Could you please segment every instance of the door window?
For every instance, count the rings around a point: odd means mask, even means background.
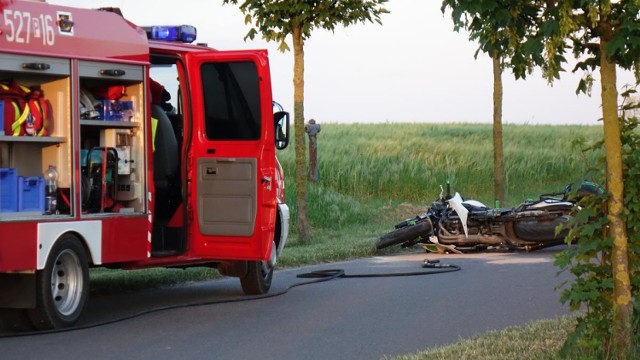
[[[253,62],[231,62],[227,63],[207,63],[202,65],[202,76],[205,111],[205,121],[206,137],[210,140],[256,140],[260,138],[260,112],[259,79],[256,66]]]

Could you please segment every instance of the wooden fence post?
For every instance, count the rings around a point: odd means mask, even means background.
[[[308,135],[309,139],[309,175],[311,182],[317,182],[319,179],[319,174],[317,160],[317,135],[321,132],[321,128],[320,124],[316,124],[316,120],[310,118],[309,123],[305,125],[305,131]]]

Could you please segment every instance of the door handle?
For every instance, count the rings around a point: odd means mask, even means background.
[[[272,177],[268,176],[264,176],[261,181],[262,184],[266,186],[267,190],[271,191],[272,189]]]

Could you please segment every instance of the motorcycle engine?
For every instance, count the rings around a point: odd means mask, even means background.
[[[446,218],[441,220],[441,222],[444,226],[444,227],[449,233],[453,235],[457,235],[464,234],[464,233],[461,221],[457,218]]]

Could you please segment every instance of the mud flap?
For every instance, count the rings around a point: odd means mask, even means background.
[[[5,273],[0,275],[0,289],[4,289],[0,298],[0,308],[36,308],[36,295],[35,274],[25,274]]]

